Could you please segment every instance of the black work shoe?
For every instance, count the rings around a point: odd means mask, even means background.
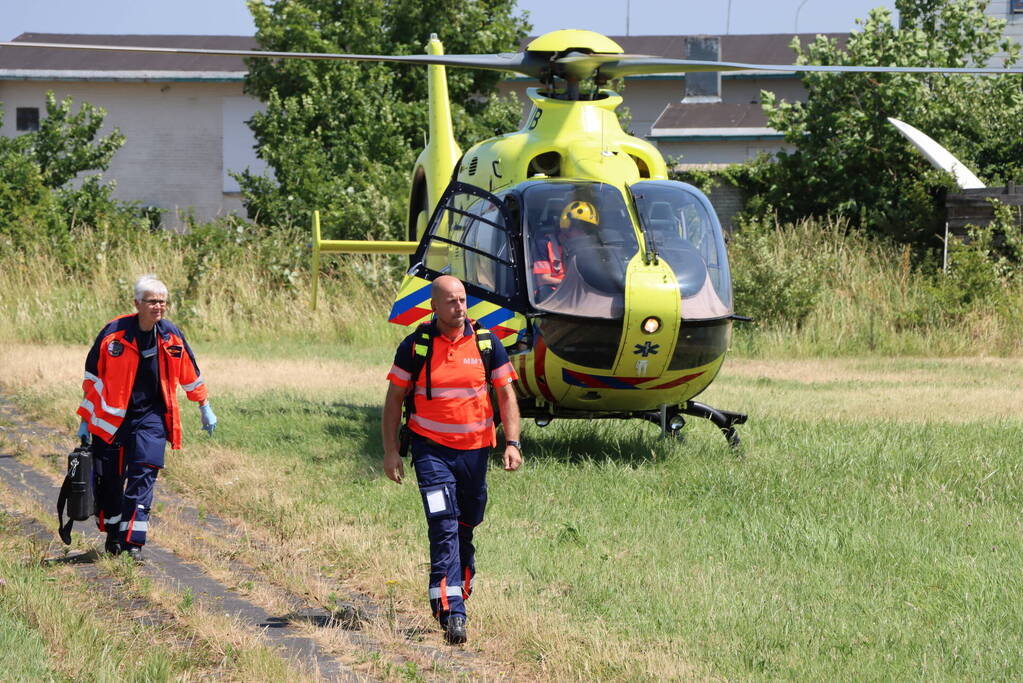
[[[106,538],[104,547],[106,552],[111,555],[119,555],[122,549],[119,538],[119,534],[116,532],[108,532]]]
[[[142,546],[129,545],[122,552],[126,554],[133,560],[140,563],[143,561]]]
[[[467,641],[466,620],[465,616],[456,615],[448,617],[444,635],[445,640],[450,644],[462,644]]]

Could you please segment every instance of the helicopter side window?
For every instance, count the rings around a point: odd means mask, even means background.
[[[461,241],[464,245],[474,249],[462,250],[463,279],[493,292],[505,293],[501,290],[507,287],[509,270],[501,264],[500,259],[509,260],[509,251],[508,236],[501,224],[501,216],[497,206],[486,200],[481,200],[467,210],[474,216],[467,221]]]
[[[505,222],[505,212],[498,199],[482,191],[448,193],[440,210],[432,219],[427,240],[424,263],[429,270],[453,275],[467,283],[510,300],[516,298],[514,259]]]

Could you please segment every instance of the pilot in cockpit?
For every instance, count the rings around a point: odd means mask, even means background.
[[[574,239],[592,234],[599,226],[599,218],[596,208],[589,202],[576,200],[567,203],[560,215],[557,234],[552,230],[539,230],[534,234],[533,247],[533,264],[532,269],[536,300],[541,301],[549,297],[565,277],[566,257],[566,248],[571,250],[571,244]]]

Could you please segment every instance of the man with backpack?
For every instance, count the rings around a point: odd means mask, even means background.
[[[514,471],[522,464],[518,409],[512,383],[517,378],[503,346],[486,330],[468,320],[465,286],[453,276],[442,276],[433,281],[430,300],[435,319],[421,326],[400,344],[387,378],[390,382],[384,404],[382,423],[385,474],[399,485],[404,477],[399,430],[404,402],[407,422],[401,429],[407,437],[427,520],[431,562],[429,593],[431,606],[448,642],[457,645],[466,641],[465,599],[471,594],[472,580],[475,574],[473,532],[483,519],[487,498],[486,471],[490,452],[497,442],[489,387],[494,389],[506,439],[503,454],[504,470]]]

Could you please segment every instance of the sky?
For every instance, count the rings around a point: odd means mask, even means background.
[[[855,19],[865,17],[870,9],[877,6],[894,7],[894,0],[518,0],[519,9],[528,11],[534,35],[565,27],[587,29],[610,35],[744,34],[755,33],[842,32],[855,30]],[[0,40],[9,40],[24,32],[69,33],[253,35],[254,28],[244,0],[0,0]]]

